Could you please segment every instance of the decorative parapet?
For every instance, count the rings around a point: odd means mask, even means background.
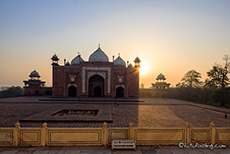
[[[149,128],[133,127],[133,123],[131,122],[128,127],[108,128],[107,124],[105,121],[102,128],[48,128],[47,123],[43,123],[43,128],[21,128],[19,122],[17,122],[14,128],[0,128],[0,146],[101,146],[105,146],[110,145],[113,140],[135,140],[136,145],[177,145],[180,143],[184,143],[188,145],[191,143],[194,144],[198,143],[215,144],[221,144],[230,145],[230,128],[215,128],[213,122],[210,123],[210,127],[202,128],[196,128],[190,127],[190,123],[186,123],[186,127],[173,127]]]

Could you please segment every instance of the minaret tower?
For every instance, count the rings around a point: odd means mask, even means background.
[[[135,66],[134,67],[139,69],[140,68],[140,64],[141,60],[140,61],[139,57],[136,57],[134,61],[135,62]]]
[[[55,53],[51,59],[52,60],[52,64],[50,65],[52,65],[55,66],[53,65],[59,66],[58,61],[59,59]]]

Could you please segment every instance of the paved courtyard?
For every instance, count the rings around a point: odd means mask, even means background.
[[[18,97],[16,98],[12,98],[0,99],[0,127],[13,127],[18,120],[21,124],[21,127],[42,127],[42,122],[47,122],[49,127],[102,127],[105,120],[108,124],[108,127],[128,127],[130,122],[133,122],[135,127],[186,127],[185,123],[189,122],[192,127],[209,127],[210,122],[214,122],[216,127],[230,127],[230,109],[212,106],[191,102],[172,99],[161,99],[159,98],[143,99],[139,102],[135,102],[129,101],[119,102],[119,105],[115,105],[115,102],[109,101],[69,101],[71,100],[63,101],[39,101],[40,97]],[[72,109],[97,110],[99,111],[97,115],[79,115],[53,116],[53,114],[64,109]],[[225,113],[228,113],[228,118],[225,118]]]

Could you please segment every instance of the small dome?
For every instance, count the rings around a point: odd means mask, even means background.
[[[124,66],[125,68],[126,64],[125,62],[119,55],[117,59],[116,57],[116,60],[113,62],[115,66]]]
[[[136,57],[134,61],[136,63],[140,63],[142,61],[138,58],[140,57]]]
[[[157,76],[156,80],[166,80],[165,76],[161,73]]]
[[[102,51],[100,47],[98,47],[98,48],[95,52],[91,54],[89,58],[89,62],[109,62],[108,56]]]
[[[70,66],[70,64],[68,60],[67,63],[66,62],[65,66]]]
[[[35,77],[40,78],[40,77],[39,73],[35,70],[31,72],[29,76],[29,77],[33,78],[31,77]]]
[[[131,63],[127,66],[130,68],[132,68],[133,67]]]
[[[51,59],[54,61],[58,61],[59,59],[57,55],[55,54],[54,54]]]
[[[80,62],[84,62],[84,61],[79,54],[78,56],[77,56],[71,61],[71,65],[80,64]]]

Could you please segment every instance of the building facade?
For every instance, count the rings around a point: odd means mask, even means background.
[[[90,55],[88,61],[84,61],[80,55],[77,55],[70,63],[65,61],[63,66],[58,64],[59,59],[56,54],[51,58],[52,60],[53,81],[52,96],[57,97],[112,97],[110,98],[123,97],[127,98],[129,97],[133,98],[137,98],[139,93],[139,75],[140,59],[137,57],[134,61],[136,66],[132,66],[132,64],[127,63],[127,67],[124,60],[119,56],[114,60],[110,63],[108,56],[103,52],[99,46],[97,50]]]

